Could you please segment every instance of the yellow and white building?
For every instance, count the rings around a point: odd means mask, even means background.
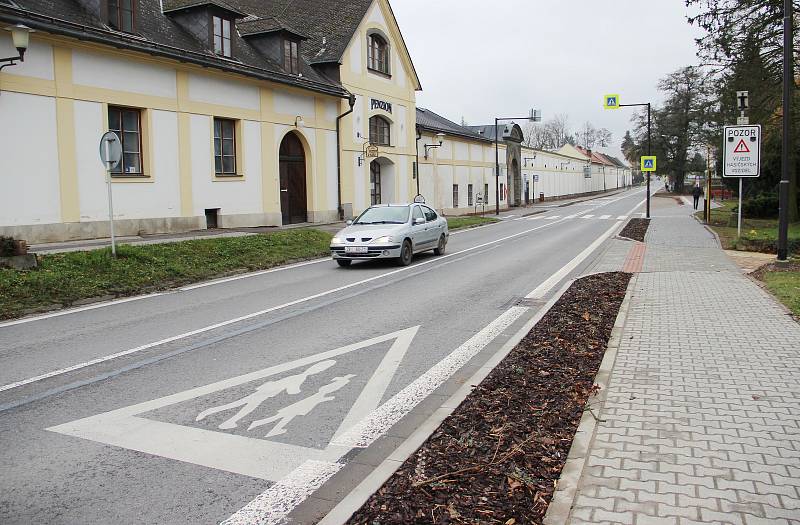
[[[14,4],[0,3],[0,25],[21,24],[34,29],[24,61],[0,73],[0,233],[36,243],[108,236],[106,174],[97,154],[101,135],[110,129],[119,133],[126,153],[111,178],[118,235],[330,221],[356,213],[375,202],[411,200],[417,192],[412,174],[415,157],[415,94],[421,86],[388,1],[280,0],[265,2],[242,0],[56,0],[57,15],[50,0],[15,0]],[[10,33],[0,30],[0,56],[14,56]]]

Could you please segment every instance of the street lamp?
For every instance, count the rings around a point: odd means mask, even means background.
[[[429,155],[429,150],[439,148],[442,146],[446,134],[440,132],[436,134],[437,142],[433,144],[424,144],[425,153],[424,154],[425,159],[427,160]]]
[[[791,87],[793,81],[793,29],[792,25],[793,11],[793,5],[792,0],[784,0],[783,41],[783,100],[781,174],[781,179],[779,185],[779,213],[777,259],[781,261],[786,261],[788,256],[788,237],[790,173],[789,163],[790,159],[789,150],[790,145]]]
[[[536,122],[541,121],[541,111],[536,109],[531,109],[529,115],[524,117],[517,117],[495,118],[495,132],[494,136],[495,142],[496,170],[495,174],[496,176],[496,215],[500,215],[499,202],[500,198],[499,183],[500,170],[499,163],[499,121],[518,120],[528,120],[531,122]]]
[[[18,56],[5,58],[0,58],[0,70],[7,66],[16,65],[16,61],[23,62],[24,60],[24,55],[29,45],[29,35],[32,30],[26,26],[19,24],[5,28],[12,33],[12,42],[18,53]]]

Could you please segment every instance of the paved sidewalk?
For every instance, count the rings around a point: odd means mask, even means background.
[[[721,523],[747,525],[766,524],[777,525],[800,524],[800,327],[773,298],[747,277],[718,246],[713,236],[688,214],[691,208],[666,200],[654,199],[653,219],[646,240],[642,271],[632,279],[630,303],[605,401],[578,488],[568,523],[667,524]],[[620,260],[618,245],[593,269],[606,271]]]

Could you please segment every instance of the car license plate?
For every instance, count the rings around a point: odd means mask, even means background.
[[[368,247],[363,246],[349,246],[345,247],[345,253],[350,254],[363,254],[368,253]]]

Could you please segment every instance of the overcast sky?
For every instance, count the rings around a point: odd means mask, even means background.
[[[618,154],[620,141],[631,124],[632,108],[605,112],[601,106],[604,93],[620,93],[622,103],[660,102],[656,81],[677,68],[697,63],[694,39],[702,34],[686,22],[687,10],[682,0],[390,0],[422,83],[423,91],[417,94],[417,103],[459,123],[462,115],[469,124],[489,124],[497,117],[526,115],[531,107],[541,109],[544,121],[559,113],[567,113],[573,133],[585,120],[613,131],[615,147],[608,152]]]

